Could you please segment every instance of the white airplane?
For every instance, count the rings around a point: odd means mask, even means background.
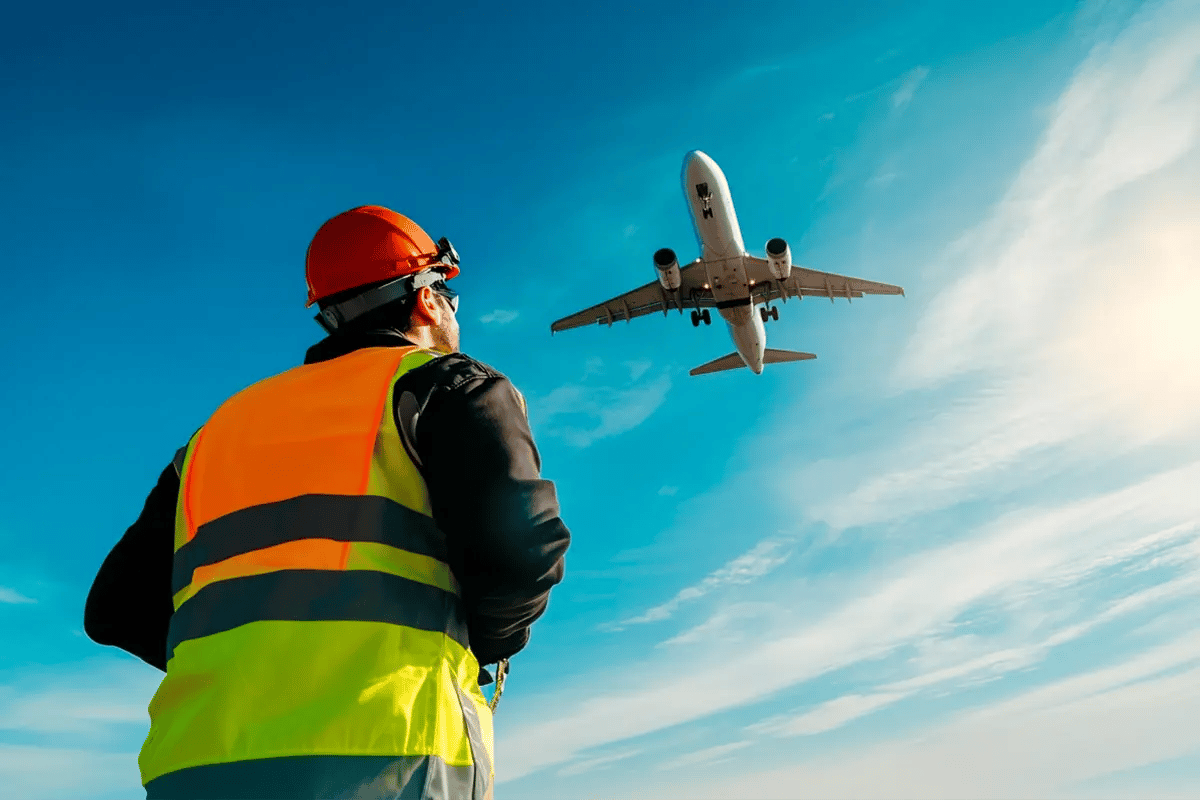
[[[633,318],[661,310],[665,317],[672,308],[690,307],[692,325],[711,324],[710,308],[715,307],[726,322],[737,351],[690,370],[692,376],[748,366],[755,374],[761,374],[764,364],[814,359],[815,354],[765,348],[765,321],[778,319],[778,308],[770,306],[771,300],[810,296],[857,298],[867,294],[904,295],[902,287],[793,266],[789,245],[781,238],[772,238],[765,244],[766,259],[746,252],[727,182],[717,163],[698,149],[685,155],[682,172],[683,186],[701,252],[700,257],[681,268],[672,249],[661,248],[652,256],[658,280],[552,323],[552,332],[595,324],[613,325],[613,320]],[[757,315],[753,308],[761,302]]]

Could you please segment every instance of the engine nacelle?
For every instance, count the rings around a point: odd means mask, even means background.
[[[787,242],[781,238],[773,238],[767,242],[765,248],[771,274],[779,280],[785,280],[790,277],[791,267],[791,261],[790,248]]]
[[[679,267],[675,252],[667,247],[655,252],[653,259],[659,282],[667,291],[674,291],[679,289],[682,281]]]

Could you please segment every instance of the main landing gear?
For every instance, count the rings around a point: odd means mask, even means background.
[[[778,321],[778,307],[769,307],[771,308],[765,307],[760,307],[760,313],[762,320],[765,324],[769,319]]]
[[[703,311],[695,310],[691,311],[691,320],[694,327],[698,327],[702,320],[706,326],[711,324],[711,318],[709,309],[704,309]]]

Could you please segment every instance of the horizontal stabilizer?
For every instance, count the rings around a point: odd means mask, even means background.
[[[780,363],[798,361],[815,359],[816,355],[811,353],[767,348],[764,353],[764,364]]]
[[[735,352],[709,362],[690,370],[689,375],[696,375],[712,373],[746,367],[745,363],[739,354]],[[763,364],[770,364],[816,359],[816,354],[768,348],[764,352]]]
[[[735,352],[709,362],[690,370],[689,375],[697,375],[711,373],[733,369],[747,366],[738,353]]]

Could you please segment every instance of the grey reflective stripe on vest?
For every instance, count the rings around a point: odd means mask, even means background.
[[[458,694],[470,745],[475,769],[476,780],[473,789],[472,800],[484,800],[491,777],[491,763],[483,741],[481,726],[476,709],[468,696],[459,686],[455,685],[455,689]]]
[[[172,594],[178,593],[192,582],[194,570],[239,555],[302,539],[329,539],[354,542],[377,542],[445,562],[449,556],[446,541],[433,519],[385,497],[371,496],[303,495],[278,502],[241,509],[201,525],[193,538],[176,552],[173,563]]]
[[[476,767],[449,765],[436,756],[292,756],[215,764],[179,770],[152,780],[145,786],[148,800],[195,800],[199,798],[224,798],[228,800],[265,800],[269,798],[359,800],[463,800],[481,797]]]
[[[273,572],[214,582],[201,589],[172,615],[168,625],[167,654],[171,659],[179,643],[211,636],[259,621],[327,622],[356,621],[387,623],[445,635],[464,648],[469,647],[469,630],[461,602],[457,596],[440,588],[395,575],[369,570],[281,570]]]

